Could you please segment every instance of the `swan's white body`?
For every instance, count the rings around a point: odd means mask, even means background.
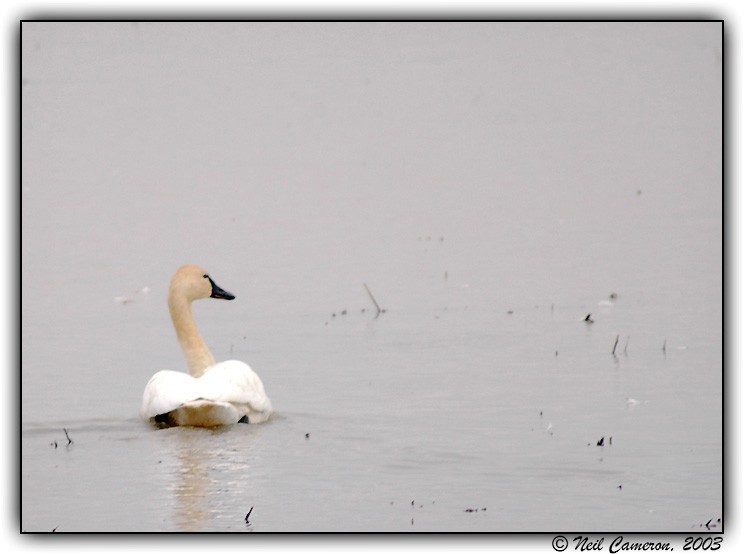
[[[235,360],[216,363],[198,331],[191,315],[191,304],[193,300],[207,297],[233,299],[233,295],[222,290],[209,278],[206,272],[197,266],[187,265],[178,270],[170,282],[168,303],[172,319],[189,367],[189,374],[168,370],[159,371],[149,381],[144,391],[140,413],[141,417],[152,422],[169,425],[209,427],[234,424],[239,422],[258,423],[266,421],[272,413],[271,403],[257,374],[245,363]]]
[[[147,384],[143,397],[141,416],[148,420],[164,414],[176,425],[212,426],[238,423],[245,415],[250,423],[259,423],[268,419],[272,408],[260,379],[247,364],[236,360],[231,360],[216,364],[205,371],[203,375],[197,378],[182,372],[163,370],[156,373]]]

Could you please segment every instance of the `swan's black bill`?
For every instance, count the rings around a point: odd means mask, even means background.
[[[235,299],[235,296],[231,293],[222,289],[209,277],[208,278],[211,284],[212,288],[211,298],[230,300]]]

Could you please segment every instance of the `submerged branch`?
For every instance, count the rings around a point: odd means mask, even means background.
[[[364,286],[368,294],[375,306],[377,311],[375,318],[379,317],[379,316],[382,311],[379,305],[375,299],[366,283],[363,283]]]

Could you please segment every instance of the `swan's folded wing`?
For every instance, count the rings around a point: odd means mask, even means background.
[[[257,374],[246,363],[236,360],[232,360],[219,363],[206,371],[199,379],[200,397],[246,406],[253,413],[264,413],[268,417],[272,409],[271,403]]]
[[[146,386],[143,396],[140,414],[143,419],[147,419],[172,411],[186,402],[200,397],[196,379],[185,373],[168,370],[163,370],[155,373]]]
[[[233,360],[219,363],[207,369],[203,375],[196,379],[185,373],[166,370],[160,371],[151,378],[145,389],[140,413],[142,418],[147,420],[158,415],[169,413],[183,407],[199,410],[210,404],[222,406],[235,411],[236,417],[229,417],[225,421],[232,419],[236,422],[244,415],[248,417],[248,422],[255,423],[266,421],[272,412],[272,406],[260,379],[246,363]]]

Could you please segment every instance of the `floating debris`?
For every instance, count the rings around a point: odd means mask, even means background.
[[[66,428],[63,428],[63,430],[68,441],[67,445],[69,446],[69,445],[73,443],[72,439],[70,437]]]
[[[113,301],[121,305],[124,305],[135,302],[135,298],[131,296],[120,295],[122,296],[115,296]],[[146,286],[134,292],[134,294],[142,294],[144,295],[149,294],[150,290],[149,286]]]
[[[309,439],[310,435],[311,434],[307,433],[305,435],[305,439]]]
[[[380,313],[385,313],[386,310],[380,308],[380,307],[370,290],[366,283],[363,283],[364,286],[368,294],[376,308],[377,312],[375,316],[375,318],[379,317]]]
[[[637,400],[632,398],[626,398],[626,403],[628,407],[629,408],[633,408],[639,404],[640,404],[640,401]]]
[[[590,313],[586,315],[586,317],[582,320],[590,324],[595,322],[593,321],[595,320],[591,319],[591,313]]]
[[[245,524],[250,526],[251,525],[249,519],[253,509],[253,505],[245,516],[244,521],[245,519]]]
[[[597,442],[597,446],[604,446],[604,436],[598,441]]]

